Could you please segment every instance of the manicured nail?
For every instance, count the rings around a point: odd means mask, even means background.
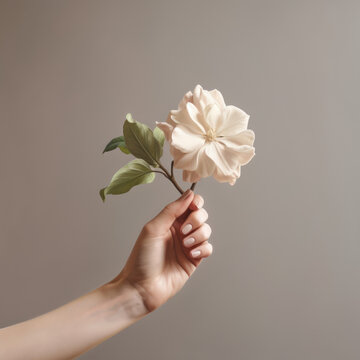
[[[199,257],[201,253],[201,251],[199,250],[195,250],[191,252],[192,257],[195,258]]]
[[[192,226],[191,224],[187,224],[187,226],[186,224],[182,230],[182,233],[186,235],[187,234],[191,231],[192,227]]]
[[[193,201],[193,202],[197,208],[198,209],[200,209],[203,205],[203,200],[201,198],[195,197]]]
[[[190,238],[184,239],[184,244],[186,247],[190,247],[195,241],[195,239],[191,237]]]

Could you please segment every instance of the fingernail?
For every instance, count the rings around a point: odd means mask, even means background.
[[[189,238],[188,238],[184,240],[184,244],[186,247],[190,247],[195,241],[195,239],[191,237]]]
[[[192,225],[191,224],[187,224],[187,226],[186,224],[182,230],[183,235],[184,234],[188,234],[191,230],[192,229]]]
[[[195,258],[200,256],[201,252],[200,250],[195,250],[191,252],[192,257]]]
[[[199,209],[201,208],[203,204],[203,200],[201,198],[195,197],[193,201],[193,202],[196,206],[198,210]]]
[[[180,197],[181,199],[185,199],[186,198],[190,195],[191,191],[190,189],[186,190]]]

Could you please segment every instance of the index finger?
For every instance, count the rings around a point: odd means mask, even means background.
[[[195,194],[193,199],[189,206],[189,209],[195,211],[193,210],[198,210],[203,207],[204,203],[204,200],[202,196],[198,194]]]

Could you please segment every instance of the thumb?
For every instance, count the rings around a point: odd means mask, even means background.
[[[193,191],[189,189],[183,193],[178,199],[166,205],[163,209],[155,218],[150,221],[151,225],[154,225],[154,230],[159,233],[163,233],[169,229],[177,218],[183,214],[187,210],[193,199],[194,195]]]

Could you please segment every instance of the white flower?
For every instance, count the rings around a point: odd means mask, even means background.
[[[163,130],[170,145],[170,151],[174,159],[174,168],[183,169],[183,181],[195,182],[205,177],[212,176],[219,182],[227,182],[233,185],[240,176],[241,166],[247,164],[255,154],[255,150],[253,146],[255,135],[253,131],[247,129],[249,117],[243,110],[231,105],[226,107],[222,94],[217,90],[207,91],[197,84],[193,93],[189,91],[180,102],[177,110],[170,111],[167,122],[157,122],[157,126]]]

